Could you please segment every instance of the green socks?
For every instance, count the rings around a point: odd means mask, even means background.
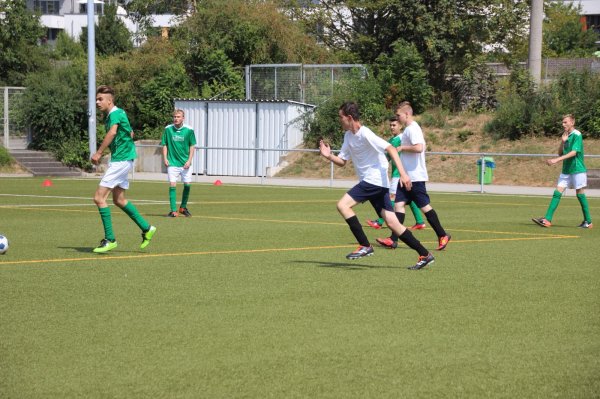
[[[105,237],[103,238],[113,241],[115,240],[114,231],[113,233],[112,225],[111,212],[109,207],[105,207],[103,208],[98,208],[101,218],[103,224]]]
[[[176,187],[170,186],[169,189],[169,195],[170,209],[173,213],[174,212],[177,210],[176,207]]]
[[[424,224],[424,221],[421,212],[419,208],[416,204],[415,202],[411,202],[409,206],[414,216],[415,220],[417,224]]]
[[[578,194],[576,195],[579,202],[581,206],[584,217],[584,220],[590,223],[592,223],[591,215],[589,211],[589,207],[587,199],[585,194],[581,193],[583,194]]]
[[[190,189],[191,185],[190,184],[186,184],[184,183],[183,193],[182,195],[181,208],[187,208],[187,204],[189,197]]]
[[[134,221],[143,232],[148,231],[150,225],[139,213],[136,207],[129,201],[126,206],[122,208],[125,213]]]
[[[553,217],[553,215],[557,208],[559,204],[561,199],[562,193],[557,190],[555,190],[553,194],[553,196],[547,211],[545,217],[546,220],[551,221]]]

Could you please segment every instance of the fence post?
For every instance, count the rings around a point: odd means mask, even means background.
[[[4,111],[3,109],[4,115],[4,147],[9,150],[9,115],[8,117],[9,112],[8,101],[9,101],[8,96],[8,87],[4,87],[4,96],[3,94],[4,100]]]
[[[264,183],[264,177],[266,173],[264,166],[265,150],[264,148],[261,148],[261,160],[260,165],[261,163],[260,176],[260,184],[263,185]]]
[[[484,185],[485,165],[485,154],[482,154],[480,160],[481,164],[480,165],[480,193],[484,194]]]
[[[331,188],[333,187],[334,171],[334,167],[333,162],[330,161],[330,172],[329,187]]]

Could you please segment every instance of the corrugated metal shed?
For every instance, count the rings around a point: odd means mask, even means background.
[[[175,99],[175,108],[185,111],[185,122],[194,129],[199,148],[197,164],[193,165],[194,173],[223,176],[267,176],[267,168],[276,167],[288,149],[292,149],[302,144],[303,138],[301,117],[315,106],[289,101],[216,100],[196,99]]]

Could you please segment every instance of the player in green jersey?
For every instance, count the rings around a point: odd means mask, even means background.
[[[165,129],[161,141],[163,148],[163,161],[168,170],[170,211],[167,217],[176,217],[181,214],[187,217],[192,216],[187,207],[191,185],[192,171],[191,167],[195,149],[196,141],[195,134],[192,128],[183,124],[185,115],[183,110],[178,109],[173,112],[173,124],[168,125]],[[177,181],[180,176],[184,185],[180,207],[178,213],[176,206],[176,189]]]
[[[388,141],[396,148],[401,145],[401,136],[402,132],[400,123],[398,121],[396,116],[389,118],[389,126],[393,137]],[[410,203],[410,208],[415,218],[415,224],[409,229],[414,230],[420,230],[426,228],[422,215],[417,205],[413,202]],[[390,186],[390,198],[393,204],[395,200],[396,191],[398,186],[400,176],[396,165],[392,162],[392,178]],[[383,224],[383,217],[376,220],[367,220],[368,225],[376,229],[380,229]]]
[[[132,170],[134,160],[136,156],[136,151],[132,136],[132,131],[126,112],[114,105],[114,90],[109,86],[98,86],[96,94],[96,104],[99,110],[106,115],[105,123],[106,135],[96,153],[92,154],[91,163],[98,165],[105,149],[110,149],[111,157],[108,167],[94,195],[94,201],[99,210],[104,229],[104,236],[99,246],[92,251],[98,253],[104,253],[116,248],[117,243],[112,226],[111,211],[106,201],[112,191],[113,203],[124,211],[138,226],[142,232],[142,241],[140,248],[146,248],[156,231],[156,227],[149,224],[139,213],[136,207],[125,198],[125,192],[129,187],[128,174]]]
[[[576,191],[576,195],[581,207],[584,219],[578,227],[583,228],[591,228],[593,227],[587,199],[584,192],[587,185],[587,171],[584,162],[584,151],[582,133],[575,129],[575,119],[573,115],[568,114],[563,116],[562,122],[563,130],[561,138],[561,142],[558,149],[558,157],[547,160],[546,163],[551,166],[563,161],[562,171],[559,177],[557,185],[545,216],[541,218],[533,218],[532,221],[543,227],[549,227],[552,225],[553,215],[558,206],[564,191],[568,188],[574,188]]]

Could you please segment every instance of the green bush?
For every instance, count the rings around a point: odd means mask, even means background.
[[[328,142],[335,149],[339,149],[343,141],[343,133],[338,118],[338,111],[341,104],[347,101],[355,101],[359,106],[361,114],[361,122],[375,131],[377,126],[384,122],[390,113],[384,106],[381,88],[378,81],[371,76],[364,78],[355,75],[353,78],[337,84],[334,89],[334,95],[327,101],[316,108],[313,114],[305,119],[305,145],[312,148],[317,147],[321,138]]]
[[[499,93],[499,105],[493,119],[485,127],[486,132],[497,138],[518,139],[522,136],[527,134],[554,136],[562,131],[561,123],[562,115],[569,113],[574,114],[577,126],[586,136],[600,137],[600,80],[600,75],[587,72],[574,72],[570,71],[563,73],[553,82],[535,91],[527,79],[523,79],[521,72],[511,78]]]
[[[484,112],[495,108],[497,101],[496,97],[497,87],[496,78],[488,66],[481,59],[472,63],[466,68],[461,76],[451,79],[450,86],[452,87],[453,109],[463,111],[467,110],[477,112]]]
[[[380,83],[382,92],[385,93],[385,106],[391,109],[397,104],[402,101],[410,101],[415,113],[420,113],[424,111],[431,102],[433,95],[433,88],[429,85],[428,78],[428,74],[421,56],[413,43],[409,43],[399,38],[392,46],[392,51],[391,55],[381,54],[377,59],[374,66],[374,72],[377,78]]]
[[[449,111],[443,108],[439,107],[428,109],[428,110],[421,115],[419,122],[424,127],[443,128],[446,126],[448,115],[449,117]]]
[[[175,50],[170,42],[159,39],[151,39],[139,49],[133,51],[125,57],[117,56],[109,57],[101,61],[97,71],[98,76],[97,80],[98,84],[108,84],[115,89],[115,104],[127,112],[130,122],[136,134],[136,139],[159,139],[165,125],[170,124],[173,107],[173,99],[181,97],[192,97],[197,95],[186,73],[182,63],[177,58]]]
[[[9,152],[2,146],[0,146],[0,167],[3,166],[9,166],[13,164],[14,160],[11,156]]]
[[[61,68],[54,69],[48,72],[38,73],[29,75],[26,81],[27,89],[21,98],[21,102],[17,116],[21,123],[31,127],[33,134],[33,140],[31,144],[33,148],[52,152],[62,162],[62,148],[71,146],[81,150],[76,157],[71,157],[68,163],[74,166],[85,167],[88,163],[89,154],[86,145],[83,149],[77,144],[83,141],[87,141],[87,86],[85,68],[82,64],[75,63]]]

